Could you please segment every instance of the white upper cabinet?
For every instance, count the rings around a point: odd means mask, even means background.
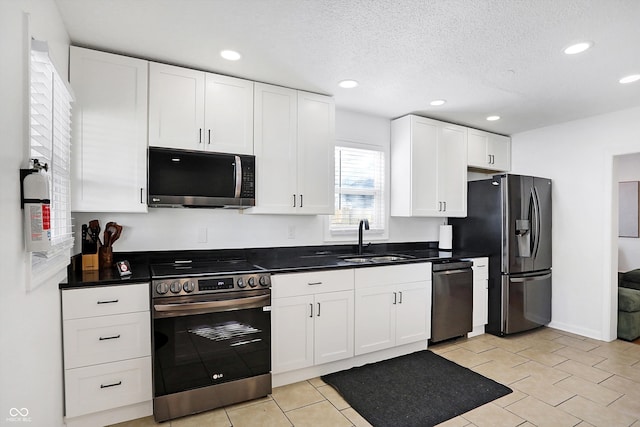
[[[151,62],[149,72],[149,145],[163,147],[241,154],[253,154],[253,82],[241,79]]]
[[[298,162],[298,169],[297,173],[299,201],[298,205],[299,213],[310,214],[334,214],[335,169],[334,165],[335,153],[335,106],[333,98],[305,92],[298,91],[298,150],[297,154]]]
[[[266,84],[255,83],[255,119],[254,123],[256,166],[256,207],[251,209],[250,213],[289,214],[332,214],[334,210],[334,157],[335,135],[335,107],[333,99],[329,97]]]
[[[507,172],[510,170],[511,158],[511,141],[509,137],[474,129],[468,129],[468,166],[492,171]]]
[[[75,94],[72,161],[72,210],[88,212],[146,212],[147,93],[148,61],[76,47],[70,47],[70,82]]]
[[[391,216],[423,216],[466,217],[467,185],[467,128],[413,115],[409,115],[392,121],[391,158]]]

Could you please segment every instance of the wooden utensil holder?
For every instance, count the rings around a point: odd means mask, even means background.
[[[100,269],[109,269],[113,267],[113,256],[112,247],[108,246],[102,246],[98,249],[99,263]]]

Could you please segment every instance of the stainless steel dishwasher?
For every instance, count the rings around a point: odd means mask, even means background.
[[[442,262],[435,262],[432,266],[432,305],[431,328],[431,342],[437,342],[465,335],[472,330],[473,294],[473,281],[472,262],[468,261],[451,260]]]

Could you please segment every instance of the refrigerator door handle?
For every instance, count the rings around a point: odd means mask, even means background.
[[[533,235],[534,239],[533,244],[532,256],[534,259],[537,257],[540,241],[541,226],[539,197],[538,196],[537,190],[534,186],[532,189],[532,193],[533,211],[534,215],[533,222],[535,228]]]

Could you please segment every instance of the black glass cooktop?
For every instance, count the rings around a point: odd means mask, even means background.
[[[157,278],[183,276],[184,277],[247,273],[256,272],[265,270],[261,267],[250,263],[243,259],[232,259],[228,260],[208,260],[186,261],[178,261],[171,263],[160,263],[151,265],[151,273],[153,278]]]

